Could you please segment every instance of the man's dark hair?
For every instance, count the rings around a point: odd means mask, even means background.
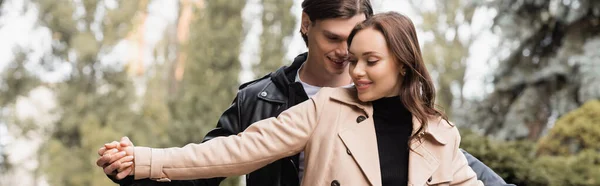
[[[373,11],[370,0],[304,0],[302,3],[303,12],[307,14],[313,24],[314,24],[316,20],[320,20],[334,18],[350,18],[356,15],[365,14],[366,18],[370,18],[373,14]],[[308,46],[308,39],[306,35],[300,31],[303,39]]]

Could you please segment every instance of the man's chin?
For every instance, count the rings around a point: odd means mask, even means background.
[[[333,75],[339,75],[346,74],[348,73],[344,70],[346,69],[337,69],[333,68],[335,69],[331,69],[330,68],[329,73]]]

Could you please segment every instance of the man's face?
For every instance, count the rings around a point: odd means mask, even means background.
[[[347,39],[354,26],[366,19],[365,14],[359,14],[350,18],[336,18],[317,20],[315,22],[311,22],[306,14],[304,14],[302,23],[303,29],[307,36],[308,40],[309,61],[316,66],[320,66],[324,73],[335,75],[346,73],[348,62]]]

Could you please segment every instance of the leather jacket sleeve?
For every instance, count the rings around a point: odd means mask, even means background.
[[[238,104],[238,99],[243,98],[243,93],[239,92],[232,104],[221,116],[218,121],[216,128],[210,131],[205,137],[202,142],[204,142],[219,136],[227,136],[235,134],[241,132],[241,128],[239,120],[240,114]],[[198,180],[173,180],[170,182],[158,182],[148,179],[134,180],[133,176],[129,176],[121,180],[117,180],[112,177],[107,175],[113,182],[118,184],[121,186],[219,186],[220,182],[226,178],[196,179]]]
[[[508,184],[497,174],[490,168],[482,162],[464,150],[460,149],[466,158],[468,162],[468,164],[473,170],[477,175],[477,180],[479,180],[483,182],[485,186],[515,186],[512,184]]]
[[[207,133],[202,142],[205,142],[212,139],[216,137],[233,135],[239,133],[243,131],[242,127],[240,124],[240,116],[241,118],[240,106],[239,106],[244,96],[243,92],[240,91],[236,96],[233,102],[227,110],[225,110],[219,119],[216,128]]]
[[[135,181],[133,176],[129,176],[121,180],[117,180],[110,176],[108,176],[113,182],[118,184],[121,186],[218,186],[223,179],[223,178],[204,179],[192,180],[174,180],[170,182],[159,182],[152,180],[148,179],[136,180]]]

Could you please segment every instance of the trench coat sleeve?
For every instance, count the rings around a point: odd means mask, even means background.
[[[134,147],[135,180],[147,178],[158,180],[186,180],[203,178],[224,177],[240,175],[251,172],[281,158],[296,154],[304,148],[318,122],[321,110],[333,89],[324,88],[314,97],[283,112],[276,118],[270,118],[259,121],[251,125],[242,133],[225,137],[217,137],[200,144],[189,144],[180,148],[167,148],[163,149],[143,147]]]

